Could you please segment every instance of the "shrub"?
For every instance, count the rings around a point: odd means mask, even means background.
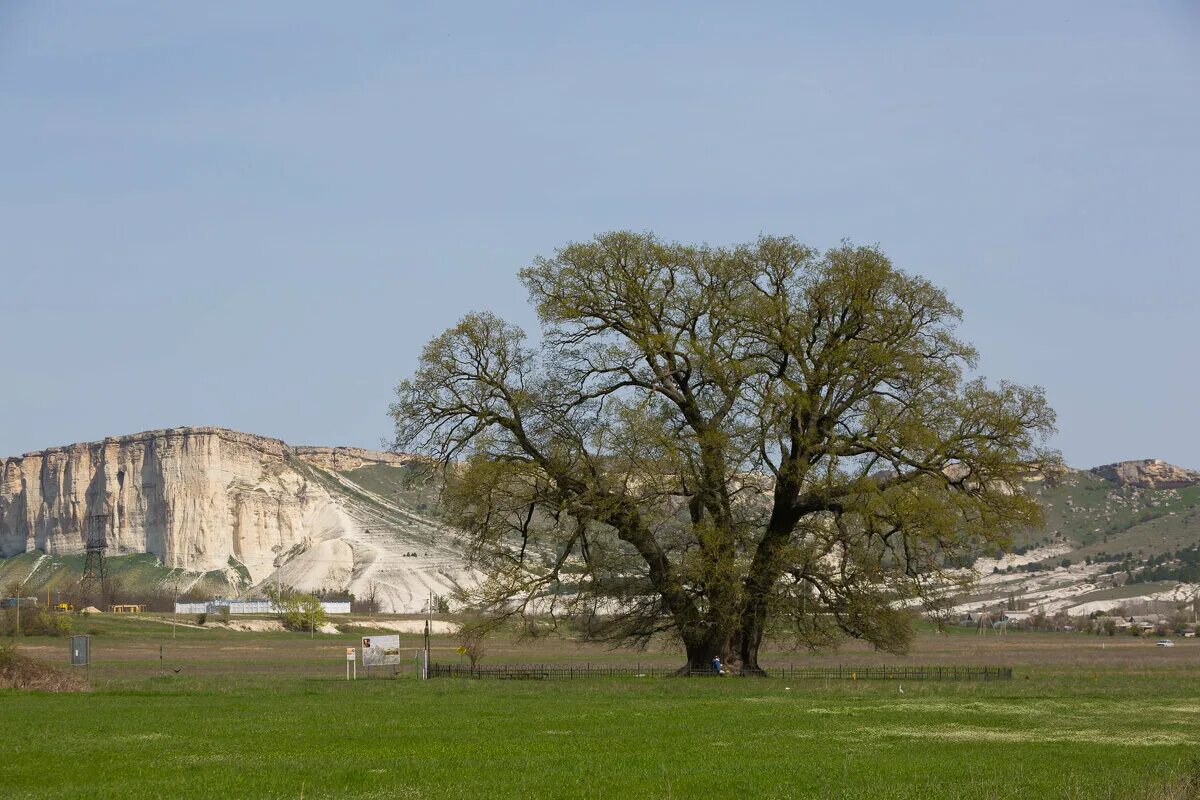
[[[322,627],[326,621],[325,612],[318,599],[311,595],[301,594],[293,594],[276,602],[281,610],[281,620],[285,629],[293,631],[305,631]]]
[[[44,609],[37,611],[27,609],[21,613],[21,634],[28,636],[50,636],[55,637],[71,635],[72,630],[71,619],[66,614],[53,613]],[[11,627],[15,628],[15,619]]]
[[[206,626],[208,614],[203,612],[196,615],[196,624],[200,626]]]

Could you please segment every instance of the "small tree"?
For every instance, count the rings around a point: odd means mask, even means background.
[[[486,641],[486,626],[479,624],[478,619],[463,623],[458,635],[460,650],[468,659],[472,670],[481,661],[487,650]]]
[[[281,611],[281,620],[286,630],[295,631],[314,631],[323,626],[326,621],[325,611],[319,600],[310,594],[298,594],[294,593],[276,602]]]
[[[366,589],[366,594],[361,598],[353,598],[351,605],[352,610],[357,613],[366,613],[371,614],[378,613],[380,609],[379,594],[378,584],[372,581],[368,585]]]

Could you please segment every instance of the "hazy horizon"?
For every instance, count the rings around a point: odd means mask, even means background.
[[[390,432],[386,408],[426,342],[470,310],[487,309],[535,330],[516,272],[535,256],[612,229],[650,230],[669,240],[730,244],[783,233],[824,249],[844,240],[879,244],[899,268],[931,278],[965,311],[961,335],[980,349],[982,375],[1044,386],[1060,420],[1055,444],[1074,467],[1150,457],[1200,469],[1200,376],[1196,355],[1200,270],[1191,263],[1200,247],[1200,8],[1183,2],[893,6],[691,5],[686,15],[632,4],[539,7],[493,3],[437,9],[362,3],[338,15],[314,3],[181,6],[17,2],[0,4],[0,243],[0,310],[9,355],[0,394],[0,456],[165,427],[218,425],[300,444],[378,448]]]

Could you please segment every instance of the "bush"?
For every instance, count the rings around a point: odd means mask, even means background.
[[[285,629],[293,631],[304,631],[321,628],[326,623],[326,617],[324,609],[317,598],[311,595],[301,594],[293,594],[276,602],[281,610],[281,620]]]
[[[31,608],[24,608],[20,616],[20,634],[27,636],[50,636],[55,637],[71,635],[72,630],[71,618],[64,614],[51,612],[45,609],[38,610]],[[17,634],[16,609],[7,609],[0,621],[0,634],[11,636]]]
[[[71,620],[67,615],[43,610],[34,619],[34,623],[40,631],[40,635],[53,636],[69,636],[72,632],[72,625]]]
[[[16,663],[18,657],[16,653],[15,645],[8,643],[0,644],[0,671],[10,667]]]
[[[196,615],[196,624],[200,626],[206,626],[208,614],[203,612]]]

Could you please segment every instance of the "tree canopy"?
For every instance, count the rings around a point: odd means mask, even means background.
[[[680,638],[692,668],[705,666],[714,654],[755,671],[764,634],[815,648],[847,634],[901,652],[911,636],[909,607],[935,596],[955,558],[979,548],[1004,546],[1014,530],[1040,522],[1038,506],[1018,487],[1056,457],[1043,446],[1055,420],[1041,389],[969,377],[977,352],[955,336],[961,311],[929,281],[895,268],[878,248],[845,244],[822,253],[788,237],[765,237],[741,246],[715,247],[663,242],[651,234],[615,232],[563,247],[519,273],[541,322],[538,340],[490,313],[472,313],[427,344],[415,374],[399,386],[393,407],[397,447],[433,456],[446,465],[445,503],[453,522],[467,533],[471,558],[487,577],[473,601],[494,616],[525,612],[582,618],[596,637],[645,641],[666,633]]]

